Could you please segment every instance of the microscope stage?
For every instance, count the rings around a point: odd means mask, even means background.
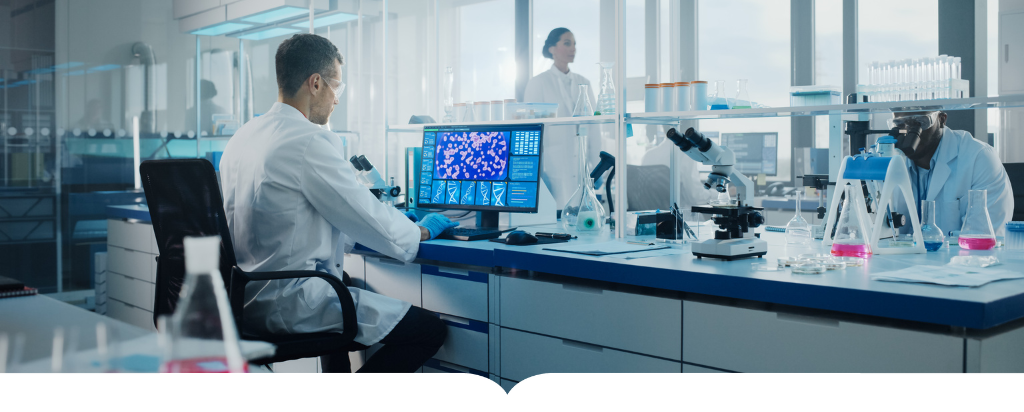
[[[703,242],[692,244],[692,253],[699,258],[707,257],[728,260],[750,257],[761,257],[767,253],[767,244],[764,240],[757,238],[745,238],[741,239],[710,239]]]

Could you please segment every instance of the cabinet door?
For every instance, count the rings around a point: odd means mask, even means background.
[[[1015,12],[1013,13],[1001,13],[999,17],[999,41],[998,59],[999,95],[1024,93],[1024,12]]]
[[[420,265],[407,263],[387,258],[365,257],[366,290],[408,302],[413,305],[422,307],[421,290],[421,270]]]
[[[450,315],[487,322],[488,318],[488,274],[484,273],[465,270],[446,268],[429,265],[422,265],[422,293],[423,307],[429,310]]]
[[[488,351],[489,347],[488,324],[467,319],[444,315],[439,315],[441,319],[447,326],[447,336],[445,342],[433,357],[437,359],[481,371],[488,371]]]
[[[602,347],[583,343],[502,328],[501,333],[501,377],[507,379],[521,381],[531,376],[547,373],[681,373],[681,363]]]

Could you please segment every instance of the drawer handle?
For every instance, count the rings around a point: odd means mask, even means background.
[[[468,320],[464,320],[464,319],[447,315],[439,314],[439,318],[444,321],[455,323],[463,325],[467,325],[467,326],[471,324]]]
[[[562,339],[562,344],[566,346],[590,351],[599,353],[603,353],[603,348],[599,346],[571,340]]]
[[[562,284],[563,289],[580,292],[592,294],[599,294],[597,295],[603,294],[603,289],[594,287],[577,285],[571,284]]]
[[[827,319],[818,317],[781,313],[775,313],[778,320],[794,322],[819,326],[833,327],[838,328],[840,324],[838,320]]]
[[[403,262],[398,260],[383,258],[379,258],[377,259],[379,263],[392,265],[399,266],[405,266],[405,262]]]
[[[449,268],[442,269],[438,268],[438,273],[448,274],[467,277],[471,275],[470,274],[468,270],[451,269]]]

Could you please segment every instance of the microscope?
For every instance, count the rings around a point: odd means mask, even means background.
[[[713,221],[722,229],[715,232],[715,238],[692,244],[692,253],[699,258],[708,257],[729,260],[748,257],[763,257],[767,252],[767,243],[752,230],[764,223],[764,218],[760,211],[764,208],[754,207],[746,203],[753,200],[755,183],[734,169],[735,155],[733,151],[717,144],[689,127],[682,136],[673,128],[667,131],[667,138],[692,159],[703,164],[712,166],[712,170],[704,184],[705,188],[725,192],[729,183],[737,189],[737,204],[723,207],[701,206],[693,206],[691,211],[713,215]]]
[[[357,178],[361,183],[369,188],[372,194],[376,197],[383,203],[390,205],[394,205],[395,199],[398,199],[401,194],[401,187],[394,185],[394,180],[392,177],[390,184],[386,183],[380,174],[366,158],[364,155],[350,157],[350,162],[357,172]]]

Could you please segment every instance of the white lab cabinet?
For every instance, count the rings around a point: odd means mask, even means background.
[[[466,269],[457,269],[441,267],[430,265],[422,265],[422,307],[435,312],[474,320],[487,323],[488,319],[488,273],[473,271]]]
[[[413,305],[422,307],[421,292],[421,270],[419,264],[407,263],[394,259],[382,257],[372,257],[368,256],[363,258],[365,263],[365,289],[369,291],[408,302]]]
[[[501,377],[511,380],[521,381],[531,376],[547,373],[681,373],[681,363],[664,359],[626,352],[591,344],[535,334],[506,328],[501,329]]]
[[[113,318],[150,330],[155,330],[153,318],[157,259],[158,251],[154,232],[151,224],[147,222],[112,219],[108,219],[106,290],[108,306],[106,315]]]

